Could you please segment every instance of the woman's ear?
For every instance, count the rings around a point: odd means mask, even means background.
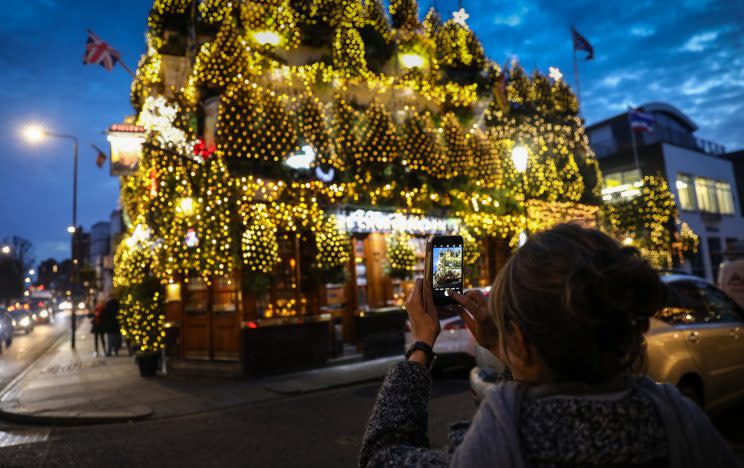
[[[509,330],[506,332],[504,337],[506,341],[506,352],[508,356],[508,360],[512,366],[527,367],[530,363],[530,350],[520,327],[514,320],[509,323]]]

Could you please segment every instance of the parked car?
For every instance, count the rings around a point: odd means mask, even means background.
[[[725,408],[744,397],[744,310],[721,290],[698,277],[681,274],[669,274],[661,277],[667,292],[663,306],[651,321],[646,337],[647,348],[645,361],[646,373],[655,381],[675,384],[682,393],[709,411]],[[478,347],[476,354],[476,366],[470,372],[471,389],[476,403],[480,402],[487,390],[498,378],[504,367],[488,350]]]
[[[459,315],[440,317],[441,332],[434,346],[434,351],[437,355],[437,360],[434,367],[441,367],[453,364],[457,364],[461,363],[469,366],[473,364],[478,346],[473,336]],[[407,320],[406,324],[405,341],[404,347],[406,352],[413,343],[409,322]],[[484,288],[477,288],[487,296],[490,287]]]
[[[24,305],[16,303],[18,304],[13,305],[8,308],[8,313],[10,316],[12,325],[14,328],[14,332],[18,332],[22,331],[27,334],[34,330],[35,322],[32,312],[31,312],[29,307],[24,307]]]
[[[14,327],[10,316],[5,307],[0,307],[0,352],[2,349],[2,345],[4,344],[6,348],[11,346],[13,338],[14,331]]]

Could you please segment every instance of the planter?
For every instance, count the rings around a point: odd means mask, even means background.
[[[156,376],[159,360],[159,353],[144,353],[136,355],[136,359],[139,369],[141,377],[152,377]]]
[[[404,350],[404,331],[407,314],[405,310],[395,307],[361,313],[354,317],[359,337],[360,347],[365,359],[402,354]]]
[[[248,322],[241,331],[241,358],[244,375],[251,376],[273,374],[321,367],[326,364],[329,356],[330,328],[329,320],[312,317],[285,321],[266,320],[259,322]]]

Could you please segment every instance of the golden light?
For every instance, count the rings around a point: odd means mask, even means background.
[[[516,145],[512,150],[511,154],[513,163],[515,168],[517,172],[522,173],[526,172],[528,161],[528,152],[527,148],[521,145]]]
[[[420,68],[424,66],[425,62],[425,58],[419,54],[411,53],[405,53],[399,55],[400,62],[404,67],[409,68]]]
[[[38,143],[42,141],[46,136],[46,131],[41,125],[35,124],[27,124],[22,130],[22,135],[24,139],[31,143]]]
[[[633,241],[634,240],[630,237],[626,237],[623,241],[623,245],[632,245]]]
[[[190,197],[183,197],[179,199],[177,208],[178,212],[185,216],[193,216],[195,212],[196,207],[196,203],[194,199]]]
[[[262,45],[270,45],[275,46],[279,44],[282,38],[275,32],[271,31],[255,31],[252,35],[256,42]]]

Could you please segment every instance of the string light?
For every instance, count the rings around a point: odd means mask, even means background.
[[[187,17],[192,2],[185,0],[156,0],[148,20],[148,47],[132,84],[132,100],[148,139],[136,174],[122,179],[122,205],[133,222],[150,227],[149,248],[122,250],[116,261],[125,267],[146,253],[145,268],[134,268],[118,277],[122,286],[140,284],[150,277],[165,285],[200,277],[207,283],[233,272],[237,263],[249,278],[271,278],[280,264],[280,242],[297,238],[317,282],[340,274],[350,259],[351,242],[331,213],[342,205],[379,206],[411,217],[440,214],[456,218],[467,241],[463,260],[474,269],[480,255],[479,240],[488,237],[503,239],[515,248],[520,232],[533,232],[568,219],[599,217],[601,175],[578,113],[578,101],[558,70],[528,75],[515,60],[504,70],[487,60],[481,43],[467,24],[468,14],[462,9],[446,22],[431,8],[421,23],[416,0],[391,0],[387,16],[382,0],[231,2],[207,0],[198,3],[197,27],[201,39],[181,90],[164,86],[164,55],[173,53],[178,33],[166,30],[173,17]],[[162,327],[159,316],[144,311],[161,303],[163,294],[129,289],[127,324],[133,330]],[[194,155],[193,145],[205,135],[204,101],[219,99],[215,128],[216,152],[203,158]],[[411,264],[410,245],[397,233],[390,237],[390,266],[408,272]],[[287,316],[306,312],[307,300],[298,298],[273,300],[263,314]],[[296,171],[286,166],[288,156],[313,153],[309,171]],[[511,157],[514,146],[523,145],[527,158],[526,171],[519,173]],[[680,232],[681,244],[694,244],[686,227]],[[161,346],[155,334],[146,339],[148,349]],[[664,234],[653,228],[653,238],[660,242]],[[322,58],[307,51],[328,50]]]

